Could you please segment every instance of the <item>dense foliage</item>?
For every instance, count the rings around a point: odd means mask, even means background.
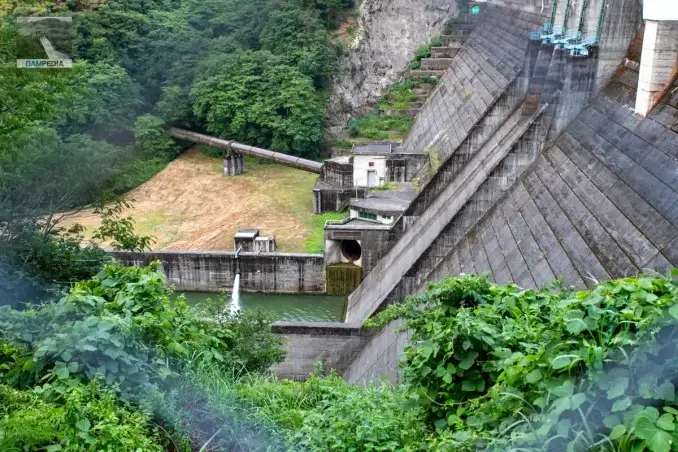
[[[412,332],[410,344],[406,347],[403,367],[405,380],[411,384],[410,401],[423,408],[430,423],[439,430],[434,445],[438,450],[505,450],[513,448],[543,450],[649,450],[656,452],[675,450],[678,407],[674,384],[678,374],[677,348],[678,286],[675,280],[648,275],[601,283],[591,290],[575,292],[557,286],[537,291],[491,284],[483,276],[454,278],[432,287],[427,294],[409,299],[407,303],[389,308],[380,315],[379,322],[384,323],[397,318],[405,319],[404,327]]]
[[[198,310],[189,308],[181,297],[173,300],[161,274],[152,267],[144,269],[109,265],[89,281],[78,283],[69,294],[57,302],[18,311],[5,306],[0,309],[0,399],[5,402],[0,414],[0,443],[18,450],[130,450],[161,450],[162,438],[151,422],[165,424],[176,432],[168,438],[178,444],[184,438],[194,438],[193,423],[204,423],[204,394],[185,375],[200,367],[208,367],[222,374],[236,371],[261,372],[282,359],[282,339],[271,332],[269,322],[258,313],[246,314],[221,312],[217,317],[213,308]],[[179,387],[184,403],[173,417],[166,414],[168,403],[156,404],[158,398],[168,402]],[[224,417],[217,412],[209,422],[224,423]],[[156,408],[148,412],[139,406]]]

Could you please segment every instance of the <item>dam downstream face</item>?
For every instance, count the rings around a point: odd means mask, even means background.
[[[344,322],[346,302],[346,297],[320,295],[288,294],[245,293],[240,292],[240,305],[244,310],[260,308],[271,314],[274,320],[283,321],[339,322]],[[212,292],[178,292],[177,295],[184,295],[189,305],[198,305],[205,302],[209,298],[216,299],[219,294]]]

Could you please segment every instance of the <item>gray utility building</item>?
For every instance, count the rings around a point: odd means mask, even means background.
[[[351,155],[334,157],[325,161],[321,174],[314,188],[314,213],[320,213],[328,211],[340,211],[346,209],[352,199],[362,198],[369,188],[379,187],[389,183],[398,183],[409,182],[428,160],[428,155],[420,151],[408,152],[396,143],[390,142],[381,142],[357,146],[352,149]]]

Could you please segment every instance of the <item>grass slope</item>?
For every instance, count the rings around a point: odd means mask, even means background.
[[[260,162],[255,159],[246,159],[244,175],[226,178],[222,173],[222,161],[202,154],[197,147],[187,151],[146,183],[124,196],[134,204],[134,209],[125,213],[136,219],[136,233],[155,236],[155,249],[190,250],[233,250],[233,234],[240,228],[259,228],[262,234],[275,234],[279,252],[320,252],[324,247],[323,230],[325,219],[343,218],[344,214],[312,215],[312,190],[317,176],[280,165]],[[80,223],[90,231],[99,225],[99,219],[88,210],[69,218],[65,225]]]

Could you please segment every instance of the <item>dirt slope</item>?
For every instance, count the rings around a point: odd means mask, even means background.
[[[246,173],[240,176],[228,177],[222,176],[222,160],[208,157],[195,148],[185,153],[152,179],[126,195],[126,199],[133,202],[135,208],[125,213],[135,218],[137,233],[155,236],[154,249],[193,250],[232,250],[235,230],[242,228],[259,228],[263,234],[275,233],[279,251],[303,251],[305,242],[312,239],[313,230],[312,207],[312,189],[317,176],[280,165],[261,163],[248,159],[245,164]],[[91,230],[98,226],[99,219],[88,210],[71,217],[65,225],[79,223]]]

